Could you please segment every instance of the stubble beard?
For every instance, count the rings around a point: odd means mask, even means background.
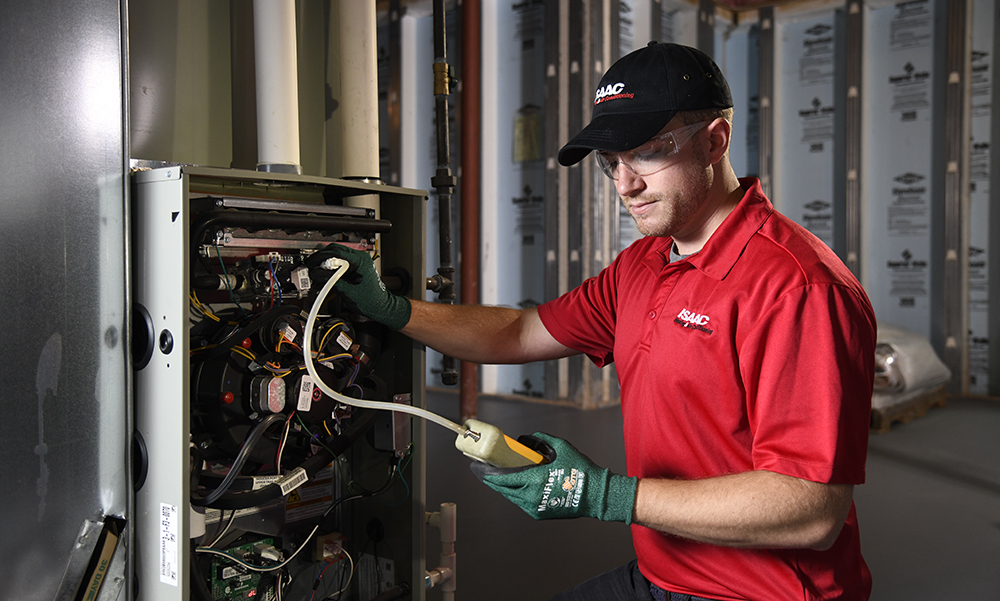
[[[652,201],[654,205],[651,211],[644,215],[634,215],[630,207],[629,211],[640,233],[645,236],[666,237],[675,235],[689,224],[703,203],[694,197],[676,194],[647,194],[643,196],[643,201]]]

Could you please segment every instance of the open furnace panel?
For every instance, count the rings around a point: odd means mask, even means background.
[[[323,393],[304,370],[303,328],[324,276],[308,259],[330,243],[370,251],[381,260],[383,280],[401,294],[412,294],[412,282],[423,283],[424,192],[320,178],[177,166],[135,172],[133,202],[135,396],[135,529],[133,598],[163,600],[210,599],[356,599],[423,598],[423,425],[405,414],[346,406]],[[424,358],[420,346],[356,314],[333,293],[320,308],[311,344],[317,371],[329,387],[349,397],[422,406]],[[382,213],[354,206],[344,199],[377,193]]]

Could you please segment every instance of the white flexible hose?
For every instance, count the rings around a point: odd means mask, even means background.
[[[333,390],[321,379],[314,366],[311,348],[315,323],[321,306],[337,281],[344,275],[350,266],[347,261],[337,258],[330,258],[327,263],[337,268],[317,296],[309,313],[305,327],[303,350],[306,369],[315,384],[327,395],[341,403],[361,408],[395,411],[411,414],[429,420],[453,431],[460,435],[467,435],[468,430],[464,427],[445,418],[422,408],[381,401],[369,401],[348,397]]]

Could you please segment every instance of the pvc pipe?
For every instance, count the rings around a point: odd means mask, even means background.
[[[340,6],[341,97],[340,108],[342,118],[343,174],[344,179],[379,179],[379,140],[378,117],[376,3],[353,0],[341,0]]]
[[[443,601],[452,601],[455,597],[455,593],[457,589],[457,557],[455,549],[455,545],[457,538],[457,507],[455,503],[445,503],[440,504],[440,512],[427,513],[427,523],[439,529],[441,545],[440,565],[432,570],[426,571],[425,586],[429,588],[441,585],[442,597]]]
[[[257,111],[258,171],[301,174],[299,138],[295,4],[293,0],[254,0],[254,43]]]

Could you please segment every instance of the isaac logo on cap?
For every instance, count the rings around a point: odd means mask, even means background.
[[[602,87],[599,87],[596,93],[594,105],[596,105],[606,101],[621,98],[633,98],[635,94],[629,93],[623,93],[625,86],[625,84],[621,82],[613,84],[608,84]]]

